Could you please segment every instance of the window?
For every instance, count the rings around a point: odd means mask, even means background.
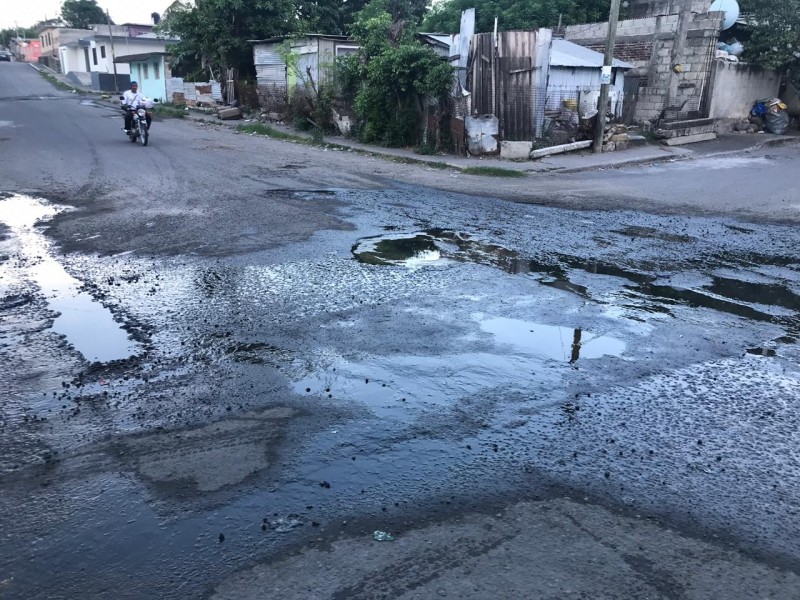
[[[149,78],[149,74],[148,63],[144,63],[143,67],[144,71],[143,79],[147,79]]]
[[[98,65],[98,61],[97,52],[96,48],[92,48],[93,63],[95,66]]]
[[[106,57],[106,48],[104,45],[100,47],[101,51],[101,58],[105,59]]]
[[[156,79],[156,80],[160,78],[160,67],[159,63],[154,63],[153,67],[154,73],[154,79]]]

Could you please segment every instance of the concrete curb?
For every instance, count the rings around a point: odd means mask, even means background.
[[[754,152],[767,147],[778,147],[800,142],[800,137],[782,136],[780,138],[764,140],[746,148],[715,153],[700,154],[687,148],[678,147],[665,150],[662,156],[621,160],[618,162],[601,165],[588,165],[583,167],[561,168],[557,166],[542,169],[530,168],[530,162],[510,162],[504,165],[490,165],[524,173],[533,176],[548,176],[606,170],[613,170],[664,163],[719,157],[731,156]],[[474,166],[481,166],[481,159],[475,159],[475,164],[465,165],[452,162],[452,157],[446,156],[434,157],[409,153],[400,154],[385,152],[379,147],[366,148],[349,144],[346,139],[331,141],[323,141],[322,145],[327,143],[342,147],[346,147],[358,152],[363,152],[392,161],[406,158],[423,167],[425,163],[444,164],[457,171]],[[242,120],[231,121],[209,120],[208,116],[186,114],[186,120],[197,122],[211,123],[234,129],[239,125],[248,123]],[[310,135],[279,126],[269,125],[274,128],[308,140],[312,139]]]

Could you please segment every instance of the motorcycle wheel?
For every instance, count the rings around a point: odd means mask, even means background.
[[[149,134],[146,123],[141,120],[139,122],[139,136],[142,147],[147,146],[148,142]]]

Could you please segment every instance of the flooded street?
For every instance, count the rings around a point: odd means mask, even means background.
[[[796,233],[787,225],[742,226],[723,219],[659,217],[639,214],[578,212],[504,204],[501,219],[476,217],[480,199],[399,191],[341,191],[320,198],[354,226],[348,231],[322,231],[306,244],[225,258],[61,255],[44,232],[71,207],[15,194],[0,200],[0,222],[6,226],[2,247],[3,361],[19,366],[4,377],[4,476],[3,513],[18,515],[3,544],[20,552],[8,579],[20,597],[53,597],[123,587],[133,596],[187,597],[277,548],[344,532],[356,534],[373,522],[400,534],[419,518],[498,503],[502,497],[550,497],[571,490],[580,497],[667,520],[700,536],[714,536],[791,566],[800,554],[794,507],[798,492],[797,445],[799,296]],[[68,547],[101,571],[84,580]],[[50,584],[43,584],[37,565],[56,565]]]
[[[15,150],[0,166],[0,597],[18,599],[430,599],[599,598],[800,598],[800,252],[796,209],[784,166],[797,158],[794,147],[703,169],[671,164],[606,173],[527,177],[505,183],[241,134],[196,123],[157,121],[147,149],[129,144],[103,107],[54,91],[48,97],[37,75],[13,72],[24,84],[0,101]],[[718,171],[754,212],[743,213],[718,201]],[[124,164],[148,174],[133,184]],[[34,152],[42,173],[29,168]]]

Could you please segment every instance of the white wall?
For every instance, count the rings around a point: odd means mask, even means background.
[[[714,67],[712,92],[709,117],[724,119],[746,119],[756,100],[777,97],[780,88],[781,78],[780,74],[774,71],[764,70],[745,64],[717,60]]]

